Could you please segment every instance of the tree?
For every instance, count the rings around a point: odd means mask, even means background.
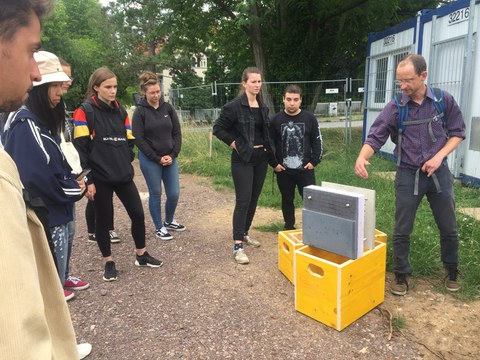
[[[42,41],[44,49],[64,58],[72,67],[73,76],[75,80],[74,85],[67,94],[66,99],[69,108],[73,108],[83,101],[84,96],[90,74],[98,67],[105,65],[115,68],[110,59],[118,59],[114,48],[115,41],[108,16],[98,0],[57,0],[55,11],[53,16],[45,21]]]

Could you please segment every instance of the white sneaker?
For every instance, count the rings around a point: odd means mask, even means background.
[[[248,264],[249,262],[248,256],[245,253],[243,248],[241,249],[236,250],[233,252],[235,261],[239,264]]]
[[[261,246],[261,243],[258,241],[251,238],[250,236],[246,235],[245,235],[243,240],[246,244],[255,248],[257,248]]]
[[[167,230],[178,231],[176,232],[181,232],[186,230],[186,228],[184,225],[180,224],[174,219],[171,223],[164,223],[164,228],[165,226]]]
[[[109,230],[110,242],[113,243],[117,243],[121,242],[121,240],[118,235],[114,230]]]
[[[90,354],[92,349],[92,345],[89,343],[80,343],[82,344],[77,344],[77,351],[79,359],[81,360],[85,358]]]
[[[166,227],[162,227],[162,228],[156,230],[155,233],[156,238],[158,238],[165,241],[168,241],[173,239],[173,236],[167,231]]]

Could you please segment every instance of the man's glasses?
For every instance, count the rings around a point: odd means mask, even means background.
[[[403,83],[407,84],[411,84],[415,79],[416,78],[412,78],[408,79],[404,79],[398,80],[394,80],[395,85],[399,86],[403,84]]]

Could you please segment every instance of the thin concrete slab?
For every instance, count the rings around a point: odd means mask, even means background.
[[[469,216],[479,221],[480,221],[480,208],[461,208],[460,207],[459,212]]]

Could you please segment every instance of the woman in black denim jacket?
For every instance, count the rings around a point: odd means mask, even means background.
[[[258,199],[262,189],[268,166],[268,161],[272,155],[272,148],[269,136],[269,128],[268,109],[261,100],[259,95],[262,83],[260,71],[254,67],[250,67],[243,70],[242,79],[243,93],[238,97],[224,106],[213,128],[213,134],[232,148],[231,161],[232,165],[232,177],[234,182],[236,197],[236,202],[233,217],[233,223],[234,257],[236,262],[240,264],[248,264],[249,260],[243,249],[244,244],[259,248],[260,243],[247,235],[254,216]]]

